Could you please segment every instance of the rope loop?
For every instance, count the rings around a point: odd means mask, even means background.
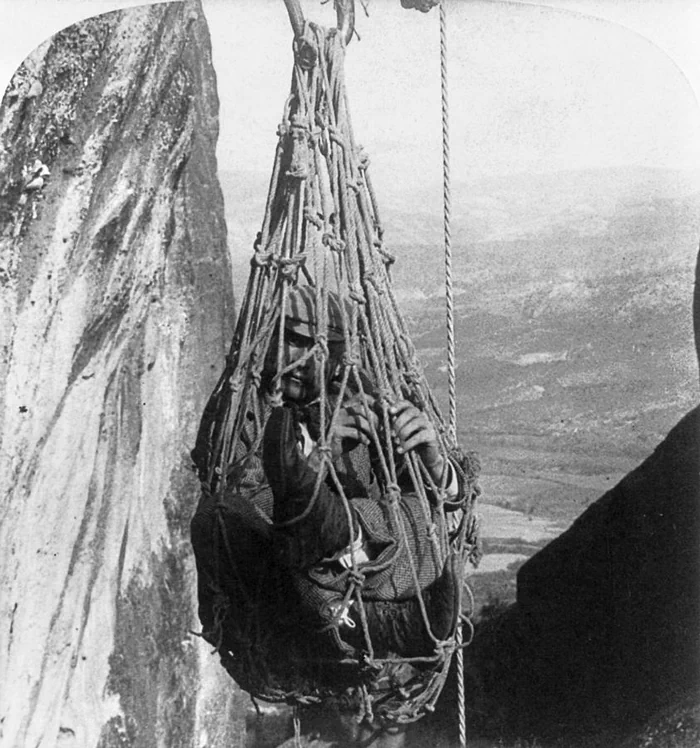
[[[313,24],[305,22],[303,35],[294,38],[293,48],[296,64],[303,70],[307,71],[312,69],[316,65],[318,58],[318,50],[316,36],[313,32]]]
[[[250,263],[252,268],[256,268],[269,267],[272,261],[273,256],[271,252],[268,252],[257,250],[251,258]]]
[[[331,125],[328,127],[328,131],[331,142],[332,142],[340,146],[344,151],[348,145],[345,137],[341,130],[337,126]]]
[[[322,229],[324,224],[322,219],[322,215],[318,213],[314,213],[311,208],[307,207],[304,212],[304,218],[306,222],[311,224],[319,231]]]

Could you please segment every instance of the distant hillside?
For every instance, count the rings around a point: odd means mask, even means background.
[[[582,278],[686,263],[694,254],[700,228],[700,173],[632,167],[626,168],[495,177],[468,184],[457,182],[453,187],[454,277],[465,284],[494,276],[516,283],[524,277]],[[387,246],[397,255],[394,280],[402,296],[413,298],[438,292],[443,281],[442,222],[438,186],[400,184],[393,194],[379,195]],[[237,275],[245,275],[253,241],[263,218],[268,176],[259,174],[224,172],[221,177],[225,198],[231,250]]]

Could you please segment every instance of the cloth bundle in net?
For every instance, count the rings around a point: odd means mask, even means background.
[[[217,529],[211,540],[216,598],[214,622],[204,636],[216,645],[224,666],[242,687],[261,699],[306,704],[334,699],[367,717],[390,722],[412,722],[434,706],[446,677],[461,616],[465,562],[476,555],[476,524],[473,508],[477,495],[478,460],[454,444],[423,374],[392,289],[389,269],[393,259],[386,250],[366,158],[354,143],[343,77],[345,47],[337,32],[306,23],[304,36],[295,40],[295,60],[290,94],[285,104],[262,229],[256,240],[251,271],[226,367],[206,408],[193,454],[205,492],[197,514],[209,517]],[[294,287],[315,299],[317,322],[311,351],[325,373],[329,358],[328,323],[341,317],[344,352],[332,395],[324,385],[316,411],[315,435],[324,457],[324,471],[349,517],[352,497],[330,454],[325,435],[348,393],[374,404],[378,426],[372,426],[372,465],[377,491],[364,505],[365,516],[382,515],[395,550],[372,568],[359,564],[351,547],[351,565],[341,575],[320,570],[294,571],[277,562],[271,539],[278,530],[272,521],[272,494],[265,484],[260,453],[265,422],[273,406],[282,404],[280,377],[304,360],[284,368],[281,341]],[[406,399],[428,415],[436,430],[442,452],[459,473],[462,498],[458,507],[446,502],[445,481],[436,486],[417,453],[397,455],[391,441],[390,406]],[[418,510],[410,522],[428,537],[433,563],[445,571],[443,584],[427,585],[400,516],[402,491],[409,480]],[[389,592],[396,579],[413,593],[393,601]],[[276,357],[277,371],[271,382],[264,379],[270,357]],[[455,614],[437,623],[434,612],[442,605]],[[372,629],[382,631],[381,641],[372,638]]]

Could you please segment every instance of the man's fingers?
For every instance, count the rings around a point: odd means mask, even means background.
[[[407,452],[423,445],[431,444],[432,442],[429,435],[425,430],[421,430],[409,438],[402,440],[398,449],[401,452]]]
[[[428,421],[420,411],[415,410],[411,411],[405,411],[393,421],[393,430],[396,435],[401,435],[410,433],[418,428],[425,427],[428,425]]]
[[[422,445],[429,444],[434,441],[432,430],[420,424],[417,428],[407,428],[400,432],[396,437],[396,441],[400,452],[408,451]]]
[[[405,411],[394,424],[394,435],[401,441],[406,441],[417,432],[421,431],[426,433],[426,439],[430,440],[435,438],[435,432],[428,418],[419,411],[415,410],[413,411]]]
[[[425,414],[408,401],[401,401],[390,410],[393,416],[393,430],[398,452],[403,453],[421,447],[437,446],[437,438],[433,425]]]
[[[379,421],[377,415],[374,411],[365,409],[363,405],[355,405],[354,404],[345,408],[346,413],[359,421],[363,422],[363,428],[369,432],[371,431],[370,424],[375,428],[378,428]]]
[[[367,434],[355,426],[342,426],[335,429],[334,436],[339,439],[348,439],[354,441],[359,441],[366,444],[369,440]]]
[[[349,439],[359,441],[368,444],[372,434],[372,426],[369,420],[362,414],[346,409],[339,414],[339,418],[334,429],[334,436],[344,439]]]
[[[397,417],[408,408],[415,408],[411,402],[403,400],[398,402],[393,406],[389,408],[389,412],[392,417]]]

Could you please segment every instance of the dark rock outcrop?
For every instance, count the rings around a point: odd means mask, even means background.
[[[219,372],[232,329],[233,299],[221,191],[216,176],[215,146],[218,133],[218,104],[208,33],[199,2],[189,0],[110,13],[68,28],[40,47],[16,73],[0,107],[0,641],[0,742],[9,746],[152,746],[232,745],[242,723],[232,710],[238,692],[188,630],[196,627],[193,569],[187,526],[199,491],[188,457],[203,404]]]
[[[518,573],[517,603],[498,619],[483,628],[469,654],[488,703],[481,706],[497,723],[519,735],[535,734],[555,737],[590,734],[623,736],[660,710],[673,706],[700,686],[700,406],[681,419],[651,456],[580,516],[572,527],[528,561]]]

